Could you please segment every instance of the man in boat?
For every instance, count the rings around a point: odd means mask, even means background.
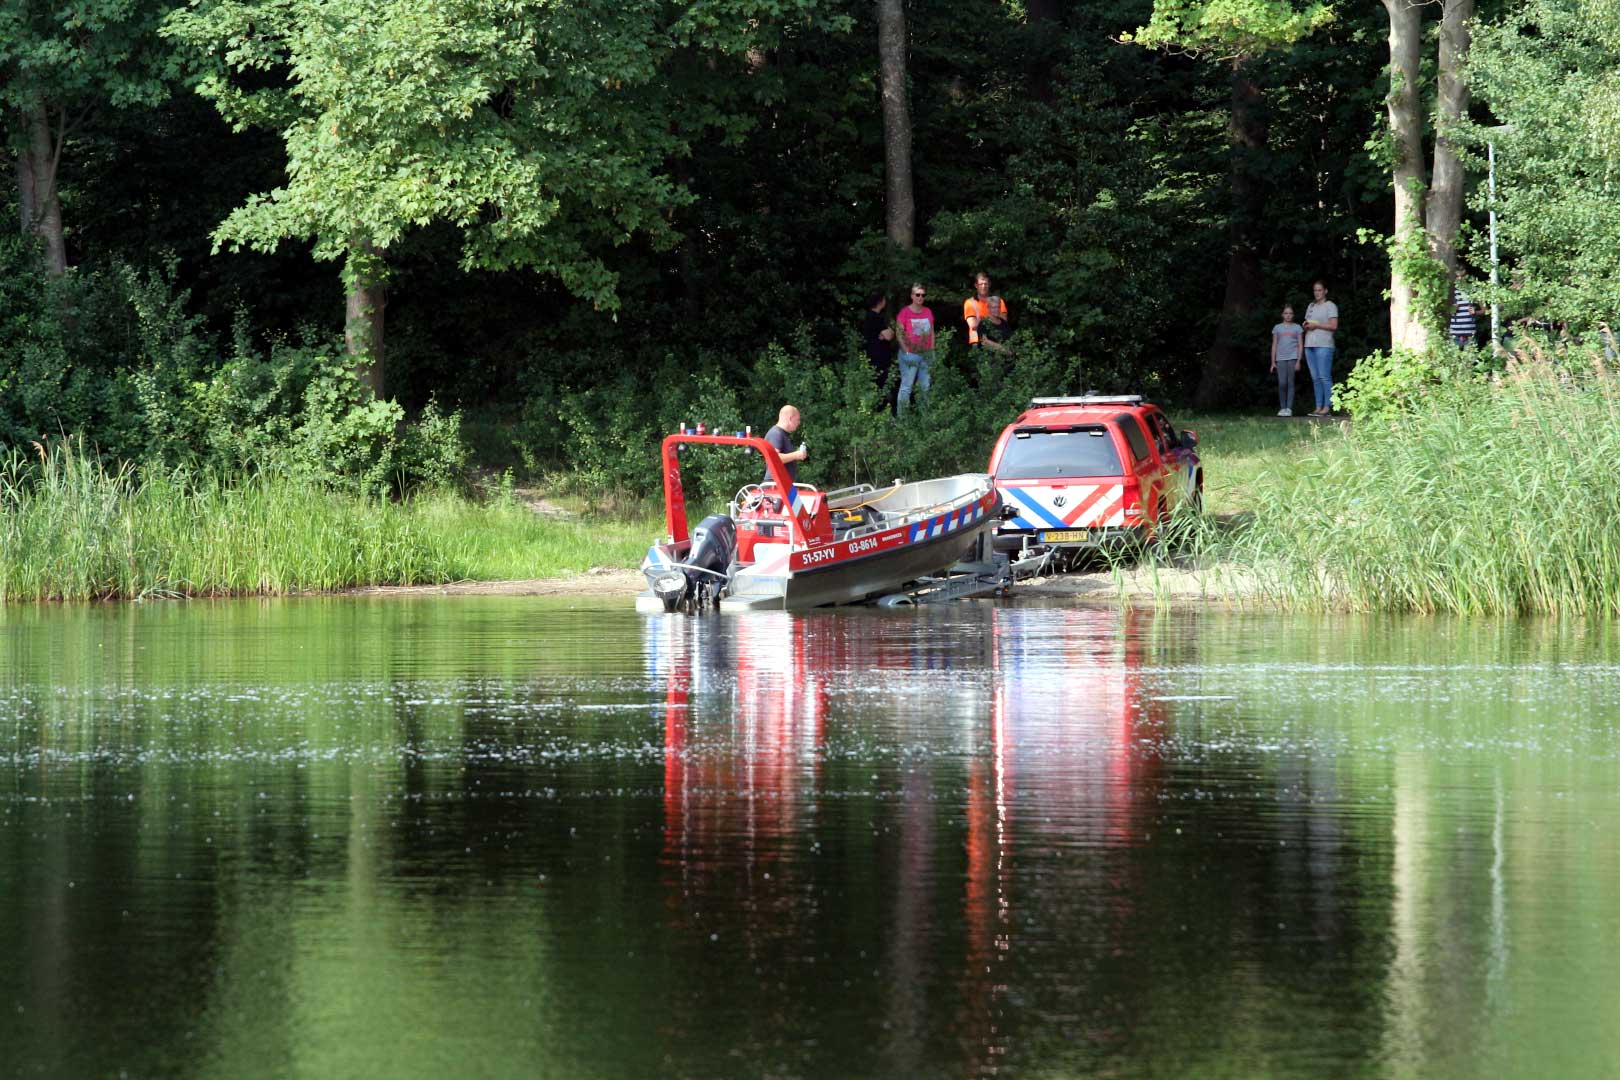
[[[801,444],[797,449],[793,448],[791,436],[801,425],[801,416],[799,410],[790,404],[782,406],[776,424],[765,434],[765,440],[777,450],[790,482],[796,483],[798,463],[808,457],[807,447]],[[767,473],[766,482],[772,482],[771,476]]]

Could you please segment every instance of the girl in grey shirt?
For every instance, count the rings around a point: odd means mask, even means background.
[[[1281,313],[1282,321],[1272,328],[1271,363],[1270,370],[1278,377],[1279,409],[1277,415],[1281,417],[1292,417],[1291,407],[1294,395],[1294,379],[1301,366],[1303,328],[1293,321],[1294,312],[1291,306],[1285,306]]]

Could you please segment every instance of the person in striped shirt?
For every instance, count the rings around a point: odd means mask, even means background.
[[[1453,294],[1453,308],[1449,322],[1449,334],[1454,344],[1459,348],[1464,348],[1474,343],[1478,327],[1472,302],[1460,288],[1454,285]]]

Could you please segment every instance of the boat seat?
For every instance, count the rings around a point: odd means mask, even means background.
[[[849,532],[881,524],[883,520],[883,513],[870,507],[861,507],[834,510],[831,515],[831,522],[835,537],[841,536]]]

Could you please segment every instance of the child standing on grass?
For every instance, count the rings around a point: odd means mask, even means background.
[[[1285,306],[1281,313],[1282,322],[1272,328],[1271,361],[1270,371],[1277,376],[1279,397],[1278,417],[1291,417],[1295,375],[1301,370],[1303,328],[1294,321],[1294,312],[1291,306]]]

